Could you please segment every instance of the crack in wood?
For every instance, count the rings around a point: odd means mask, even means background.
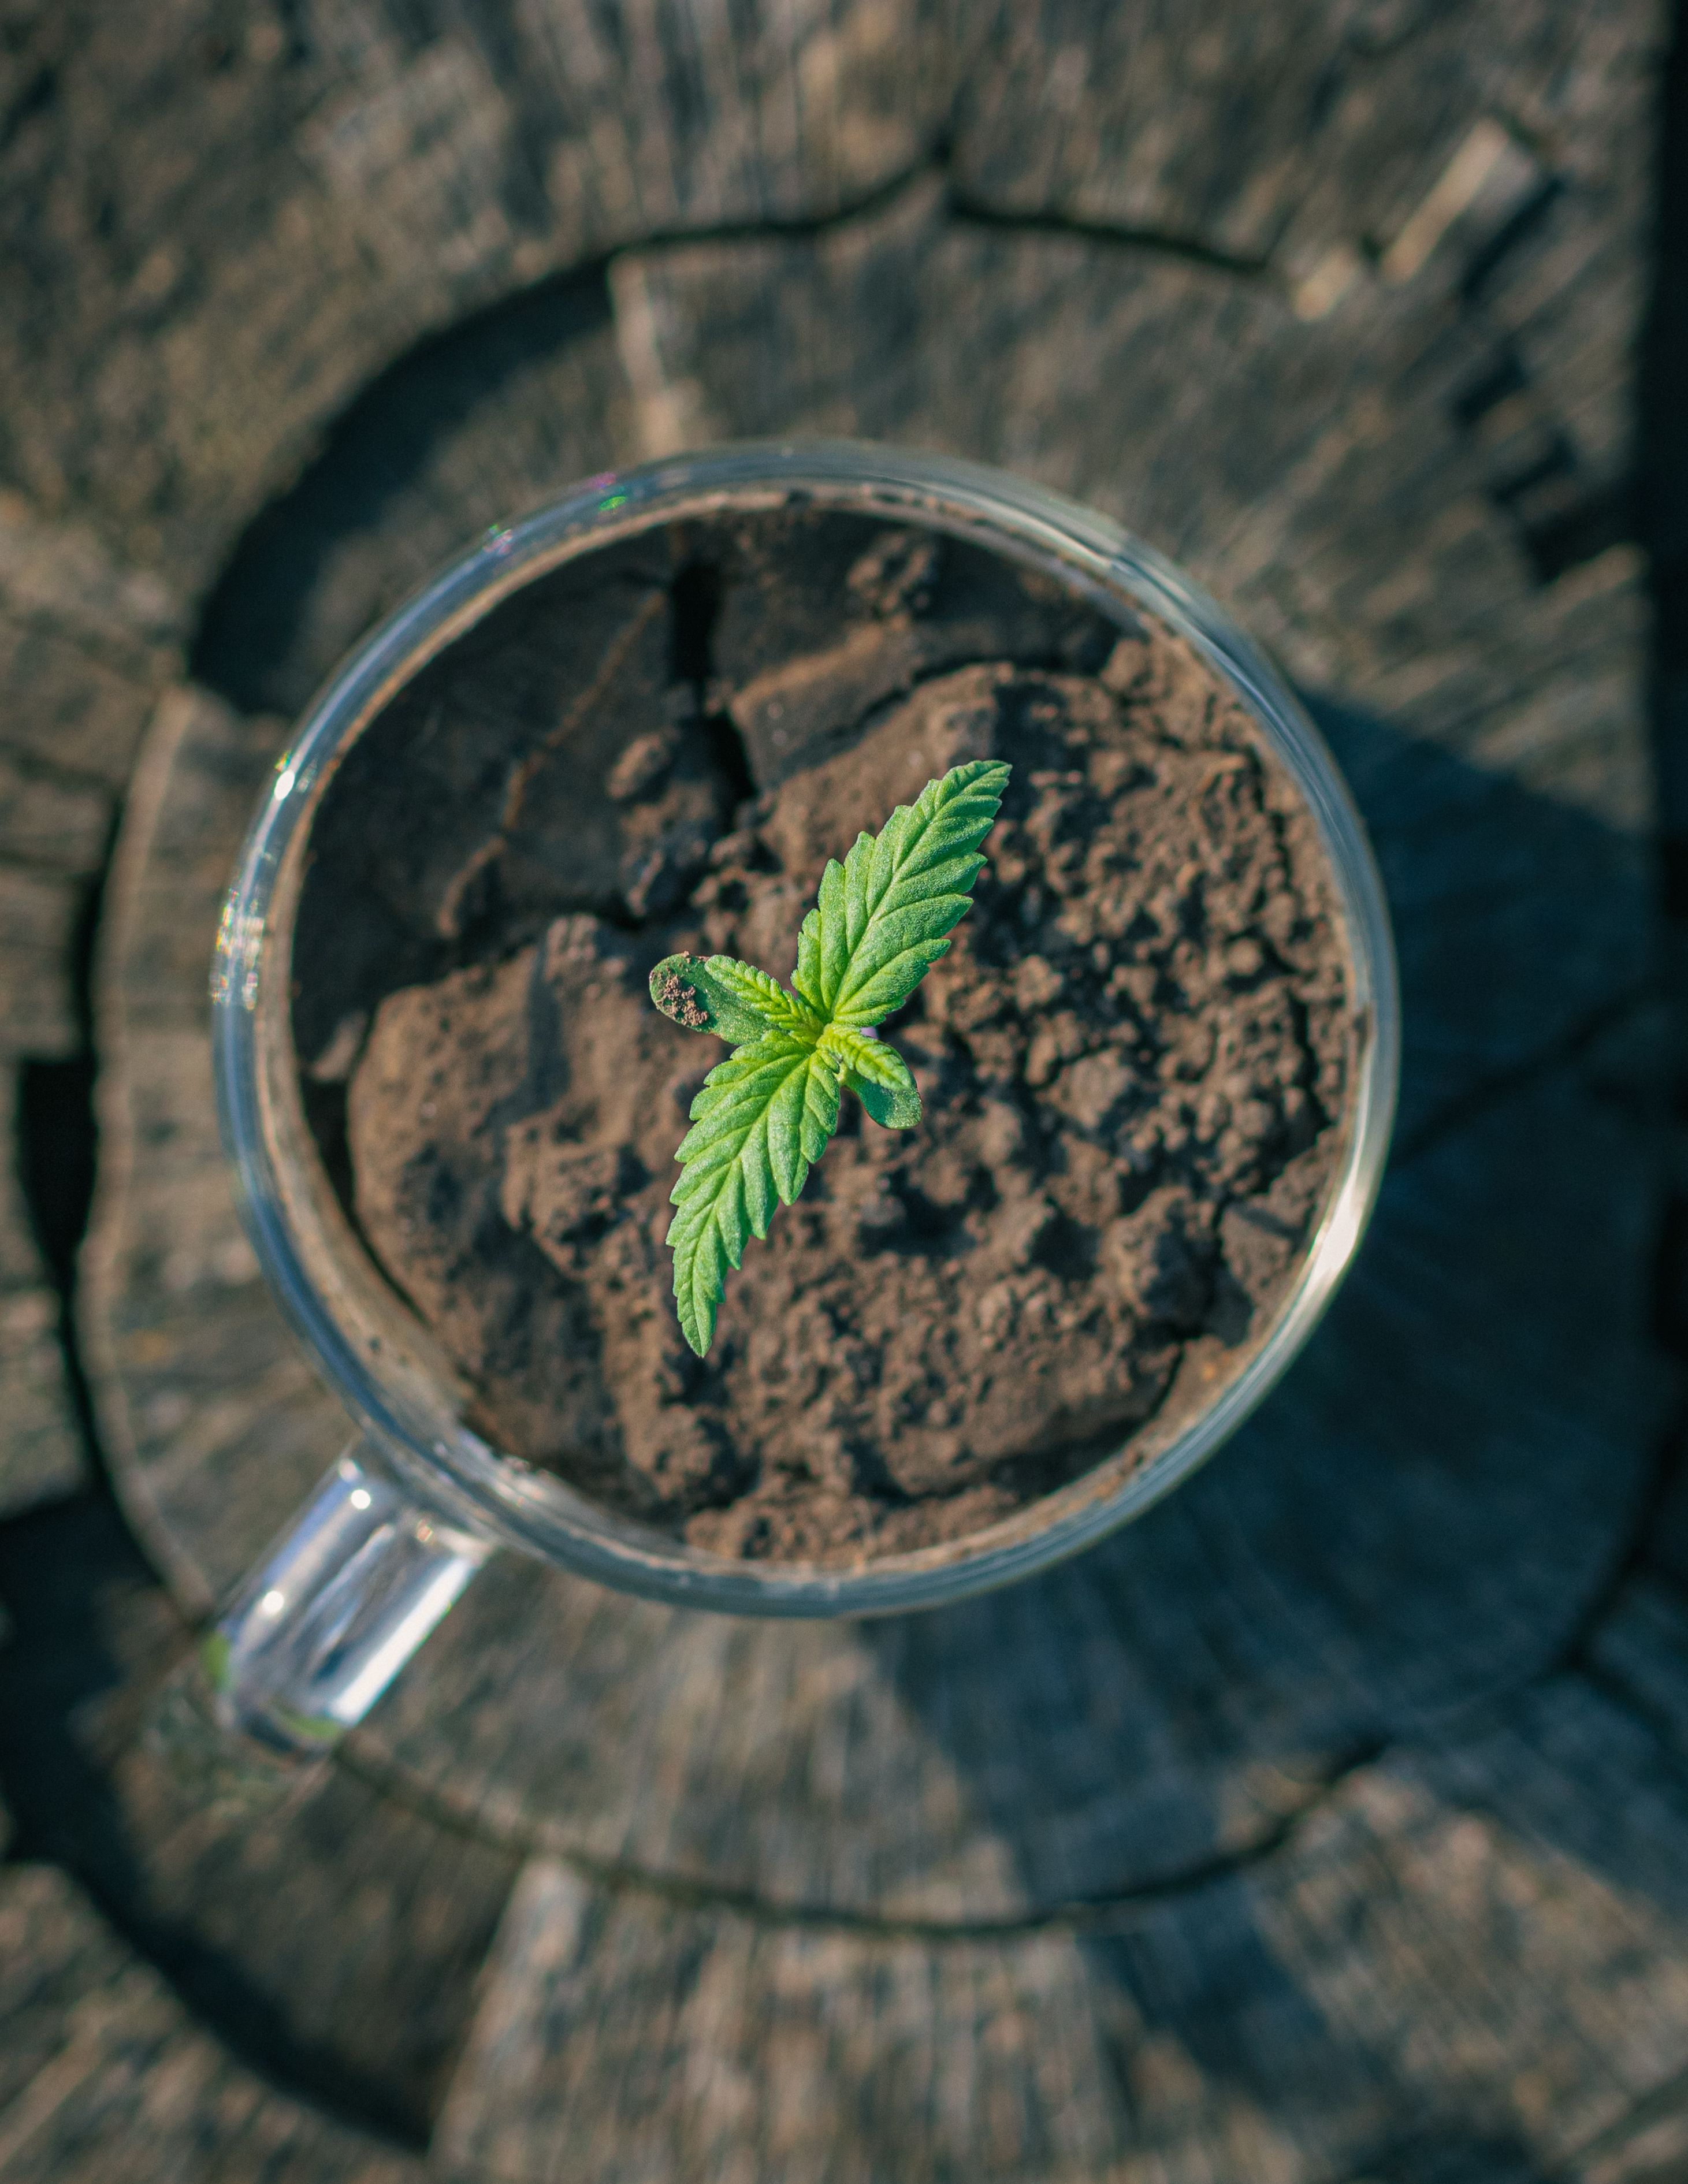
[[[341,1747],[332,1763],[387,1799],[432,1822],[443,1833],[513,1853],[554,1859],[604,1891],[640,1895],[685,1908],[722,1911],[769,1929],[799,1929],[875,1938],[958,1945],[1046,1935],[1081,1936],[1124,1932],[1158,1911],[1203,1889],[1258,1869],[1289,1852],[1303,1830],[1357,1771],[1383,1758],[1392,1747],[1383,1740],[1368,1740],[1351,1748],[1317,1782],[1304,1801],[1243,1847],[1192,1863],[1162,1878],[1018,1914],[973,1920],[933,1919],[778,1899],[753,1890],[699,1880],[635,1863],[600,1858],[518,1826],[501,1825],[482,1814],[471,1817],[430,1793],[415,1777],[379,1764],[351,1745]]]
[[[1284,286],[1284,276],[1270,256],[1233,253],[1207,243],[1198,237],[1167,230],[1109,222],[1053,210],[1004,209],[952,187],[947,192],[944,210],[954,223],[994,232],[1067,239],[1175,259],[1242,280]]]
[[[389,361],[320,429],[317,452],[300,476],[272,496],[248,523],[204,592],[188,650],[190,674],[248,714],[269,710],[253,682],[245,621],[254,597],[272,606],[276,579],[270,549],[288,512],[330,496],[334,478],[351,465],[359,442],[373,437],[384,409],[405,407],[412,389],[443,376],[479,354],[506,344],[515,355],[551,339],[567,342],[610,311],[610,274],[618,263],[682,249],[820,239],[878,217],[935,177],[944,181],[944,212],[959,225],[1029,237],[1072,239],[1175,259],[1244,281],[1272,282],[1279,277],[1269,260],[1226,252],[1189,235],[1092,220],[1050,210],[1002,209],[950,184],[950,146],[939,138],[918,160],[827,214],[654,230],[595,257],[560,269],[416,341]],[[409,438],[420,443],[426,425],[409,419]],[[568,315],[572,303],[578,324],[551,326]]]

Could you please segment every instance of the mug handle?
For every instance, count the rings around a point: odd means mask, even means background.
[[[191,1662],[170,1679],[153,1713],[150,1741],[180,1765],[187,1760],[226,1774],[234,1747],[242,1747],[264,1776],[292,1775],[299,1763],[322,1758],[362,1719],[452,1607],[493,1551],[494,1544],[411,1501],[381,1462],[379,1446],[367,1434],[351,1444],[298,1518],[230,1596]]]

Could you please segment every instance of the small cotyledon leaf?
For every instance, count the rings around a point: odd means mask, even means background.
[[[983,858],[979,847],[994,821],[1011,769],[1001,761],[973,760],[928,783],[911,806],[899,806],[877,836],[862,833],[842,864],[830,860],[801,933],[793,992],[756,967],[725,956],[670,956],[650,975],[652,1001],[675,1022],[730,1039],[735,1050],[710,1071],[690,1109],[691,1127],[676,1153],[681,1168],[667,1240],[674,1252],[675,1294],[682,1331],[699,1357],[710,1349],[728,1273],[740,1267],[749,1239],[766,1239],[777,1204],[794,1201],[838,1126],[840,1088],[850,1088],[877,1124],[911,1129],[922,1120],[920,1095],[905,1059],[873,1028],[911,994],[967,910]]]
[[[772,1028],[793,1030],[817,1039],[823,1024],[814,1011],[757,967],[723,956],[701,958],[682,953],[660,961],[649,975],[649,991],[655,1007],[684,1028],[713,1033],[738,1045],[756,1039]]]

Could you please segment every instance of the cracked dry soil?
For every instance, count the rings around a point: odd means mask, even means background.
[[[1045,578],[938,534],[799,507],[662,528],[579,561],[511,599],[409,684],[350,754],[318,815],[295,949],[295,1031],[324,1156],[376,1259],[473,1383],[480,1430],[606,1504],[721,1553],[838,1563],[961,1538],[1076,1476],[1156,1415],[1206,1401],[1255,1348],[1288,1289],[1339,1159],[1352,1051],[1343,954],[1317,829],[1241,708],[1178,638],[1147,620],[1121,627]],[[950,765],[1002,756],[1016,768],[972,913],[909,1006],[886,1026],[915,1067],[928,1117],[909,1134],[872,1126],[854,1106],[799,1200],[732,1281],[710,1357],[696,1361],[677,1331],[663,1234],[685,1111],[721,1045],[685,1035],[649,1006],[648,971],[676,950],[734,952],[785,975],[822,864]]]

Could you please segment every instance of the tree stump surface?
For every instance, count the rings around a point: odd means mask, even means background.
[[[211,2033],[194,2021],[149,1966],[125,1948],[60,1873],[49,1865],[19,1864],[0,1870],[0,2005],[8,2035],[0,2058],[0,2170],[12,2184],[94,2184],[116,2175],[183,2176],[232,2184],[262,2176],[268,2184],[421,2184],[422,2166],[370,2135],[340,2126],[275,2090],[224,2053]]]
[[[62,965],[120,791],[123,818],[97,919],[92,1018],[101,1160],[77,1323],[104,1467],[179,1614],[199,1618],[308,1492],[348,1430],[271,1304],[237,1222],[211,1106],[204,978],[224,884],[291,717],[368,623],[476,533],[614,464],[714,438],[816,431],[934,446],[1007,465],[1106,510],[1188,567],[1279,655],[1329,737],[1371,828],[1396,921],[1408,1037],[1397,1145],[1373,1231],[1338,1304],[1280,1390],[1209,1468],[1130,1529],[1049,1576],[952,1610],[862,1625],[764,1625],[657,1607],[501,1556],[298,1808],[252,1830],[185,1808],[131,1736],[148,1635],[12,1802],[29,1858],[97,1753],[112,1820],[54,1847],[100,1895],[230,1967],[293,2084],[364,2117],[274,2169],[288,2178],[412,2173],[470,2179],[1354,2179],[1644,2181],[1688,2155],[1688,1518],[1656,1490],[1665,1385],[1647,1319],[1661,1167],[1642,561],[1625,528],[1633,351],[1646,294],[1652,122],[1664,25],[1651,7],[1485,6],[1478,25],[1409,1],[1237,8],[835,7],[758,27],[672,4],[226,15],[206,1],[127,28],[64,9],[31,33],[58,100],[0,139],[0,218],[41,233],[0,333],[0,682],[31,701],[0,738],[0,1034],[31,1064],[75,1057],[86,1028]],[[0,1512],[66,1490],[82,1469],[51,1334],[53,1295],[20,1212],[0,1206],[0,1390],[17,1427],[0,1440]],[[109,2043],[205,2122],[199,2153],[157,2174],[242,2175],[221,2079],[121,2031],[87,2037],[53,2027],[0,2111],[0,2176],[82,2174],[46,2125],[8,2139],[41,2084],[105,2084]],[[0,1592],[27,1633],[53,1629],[50,1601],[0,1543]],[[36,1347],[12,1368],[10,1299]]]

